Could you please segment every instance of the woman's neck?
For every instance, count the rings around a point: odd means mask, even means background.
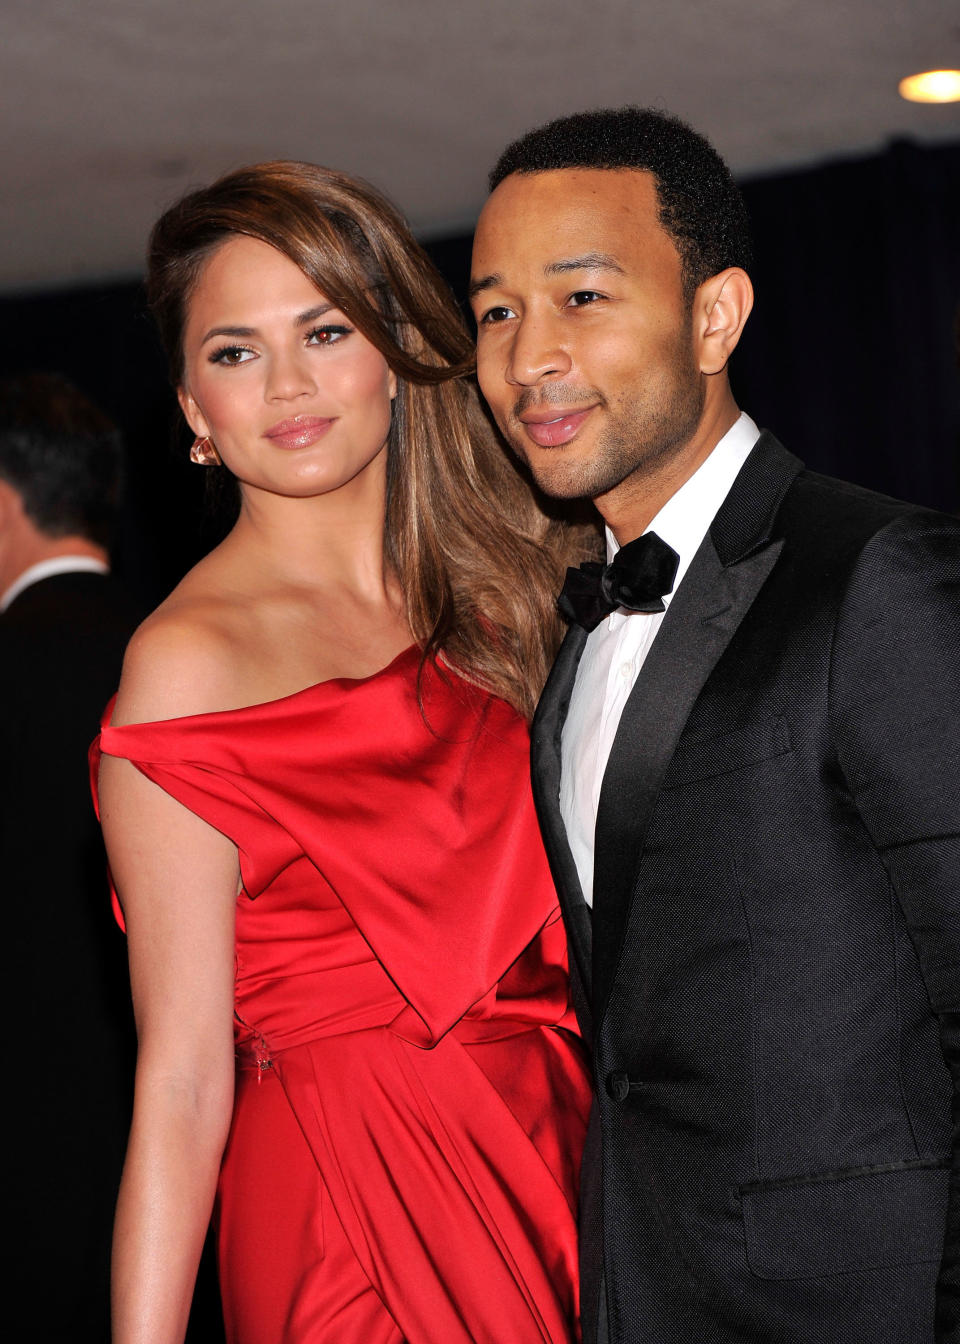
[[[384,489],[361,482],[352,490],[348,487],[329,494],[297,498],[243,488],[240,517],[223,546],[253,574],[258,574],[266,585],[280,584],[305,590],[340,590],[371,604],[391,600],[392,584],[384,553]]]

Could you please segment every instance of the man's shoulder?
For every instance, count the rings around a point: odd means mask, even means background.
[[[30,584],[19,593],[3,615],[7,621],[21,623],[40,623],[54,616],[60,623],[65,620],[84,621],[90,613],[113,611],[130,616],[135,626],[144,615],[139,605],[123,584],[110,574],[90,571],[68,571],[49,575]]]
[[[803,468],[795,478],[780,507],[776,526],[791,558],[793,572],[819,590],[833,589],[842,595],[869,594],[872,601],[886,602],[899,592],[914,597],[960,583],[960,519],[938,510],[895,498]]]
[[[784,534],[805,533],[828,542],[832,539],[841,544],[845,541],[858,540],[863,543],[878,533],[888,533],[891,539],[940,531],[960,537],[960,520],[936,509],[883,494],[848,481],[826,475],[803,467],[794,478],[782,501],[779,520]]]
[[[960,521],[934,509],[884,495],[873,490],[810,470],[768,431],[762,432],[711,523],[710,534],[722,564],[727,565],[752,553],[758,546],[777,539],[787,544],[788,551],[821,569],[855,556],[878,534],[888,534],[892,538],[939,531],[955,538],[960,532]]]
[[[819,473],[804,466],[795,479],[793,487],[801,496],[836,507],[858,517],[888,520],[895,517],[912,513],[925,513],[943,517],[950,516],[924,506],[888,495],[846,480]]]
[[[82,666],[104,665],[110,667],[115,681],[125,644],[143,617],[141,606],[119,581],[108,575],[77,572],[47,577],[23,590],[0,617],[0,659],[5,664],[4,679],[25,680],[46,666],[56,675],[62,675],[65,665],[73,668],[76,676]]]

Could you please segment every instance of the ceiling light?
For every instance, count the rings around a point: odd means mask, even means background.
[[[900,81],[899,92],[904,99],[915,102],[934,103],[944,103],[960,101],[960,70],[942,69],[915,74]]]

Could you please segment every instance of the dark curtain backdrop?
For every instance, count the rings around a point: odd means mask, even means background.
[[[757,305],[734,363],[734,383],[740,403],[814,468],[927,505],[953,510],[960,504],[960,452],[956,329],[960,274],[960,143],[933,149],[898,143],[879,156],[748,182],[744,189],[755,226]],[[176,407],[138,283],[0,299],[0,372],[34,367],[61,370],[93,396],[122,425],[128,450],[126,505],[116,551],[116,568],[143,601],[152,606],[165,595],[213,538],[203,507],[204,472],[187,463],[188,434],[177,424]],[[215,1281],[207,1249],[188,1339],[194,1344],[221,1342]],[[429,249],[461,300],[466,286],[471,239],[462,236],[430,244]],[[50,1255],[55,1257],[56,1229],[51,1229]]]
[[[733,382],[740,404],[814,468],[919,503],[952,511],[960,507],[960,390],[958,386],[957,328],[960,283],[960,142],[933,148],[896,142],[881,154],[743,183],[756,237],[756,306],[733,364]],[[119,420],[128,448],[127,505],[117,548],[117,568],[145,601],[158,602],[210,542],[203,525],[203,472],[186,463],[187,434],[177,425],[176,409],[138,283],[0,298],[0,369],[53,368],[73,378]],[[462,300],[468,272],[470,237],[464,236],[428,243],[428,249]]]
[[[960,376],[957,323],[960,318],[960,143],[929,149],[898,142],[880,155],[742,183],[754,231],[756,304],[730,368],[739,404],[815,469],[903,499],[954,512],[960,505]],[[470,255],[469,237],[431,244],[433,256],[463,300]]]

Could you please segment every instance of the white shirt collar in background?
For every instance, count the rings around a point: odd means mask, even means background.
[[[86,572],[106,574],[110,571],[106,563],[93,557],[80,555],[62,555],[36,563],[21,573],[0,597],[0,612],[5,611],[10,605],[25,589],[42,580],[57,575],[75,572]]]

